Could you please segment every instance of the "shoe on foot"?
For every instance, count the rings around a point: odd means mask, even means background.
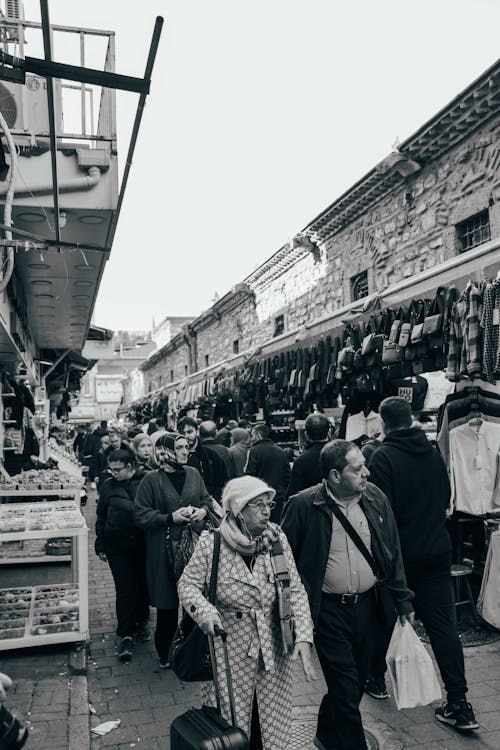
[[[119,649],[118,658],[123,662],[128,662],[132,658],[133,652],[133,637],[124,637],[121,641]]]
[[[379,700],[388,699],[389,695],[388,695],[384,678],[378,678],[371,676],[365,682],[364,692],[374,698]]]
[[[471,704],[464,700],[454,703],[448,702],[435,710],[435,715],[437,720],[450,725],[461,731],[470,731],[479,729],[479,725],[474,714]]]
[[[151,640],[151,631],[149,627],[147,621],[138,625],[134,634],[137,641],[142,642],[147,642]]]
[[[168,661],[168,657],[160,657],[159,664],[160,668],[163,669],[169,669],[170,667],[170,662]]]

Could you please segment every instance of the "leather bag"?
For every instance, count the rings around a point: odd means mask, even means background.
[[[169,661],[173,671],[181,681],[187,682],[208,681],[213,680],[213,673],[211,661],[208,637],[188,614],[184,612],[173,639],[169,653]],[[221,539],[220,532],[214,530],[214,546],[208,596],[208,602],[215,604]]]

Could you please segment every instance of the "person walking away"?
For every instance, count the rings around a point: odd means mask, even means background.
[[[187,416],[180,419],[177,426],[178,432],[188,440],[189,450],[188,465],[198,470],[202,477],[209,494],[220,502],[223,487],[230,478],[223,460],[218,454],[209,447],[202,444],[199,438],[199,426],[197,420]]]
[[[447,702],[435,711],[436,719],[463,731],[479,729],[471,704],[466,700],[467,686],[462,645],[457,632],[456,614],[451,577],[451,542],[446,526],[446,513],[450,499],[450,485],[445,464],[436,449],[432,446],[421,428],[412,426],[411,404],[401,397],[389,397],[381,403],[380,410],[385,438],[382,444],[371,457],[370,468],[372,482],[386,494],[393,509],[399,531],[402,552],[408,583],[415,593],[415,609],[427,632],[447,693]],[[375,697],[385,697],[385,654],[388,644],[387,635],[379,645],[372,670],[372,678],[367,686],[368,693],[379,692]]]
[[[146,533],[147,577],[151,604],[157,609],[157,620],[155,634],[155,644],[162,668],[169,668],[168,653],[177,626],[178,614],[178,595],[173,563],[176,547],[179,543],[183,529],[187,523],[201,521],[207,515],[207,508],[212,509],[213,505],[202,478],[197,470],[187,465],[189,450],[187,441],[183,436],[166,433],[158,438],[155,444],[155,460],[159,468],[146,474],[137,491],[134,507],[135,524]]]
[[[290,477],[287,493],[287,498],[298,493],[302,490],[320,483],[322,478],[320,468],[319,459],[320,453],[327,441],[330,428],[330,423],[328,419],[324,414],[318,413],[309,414],[305,421],[306,448],[298,457],[293,464]]]
[[[183,607],[207,633],[214,634],[216,625],[227,632],[227,642],[235,695],[236,722],[250,738],[250,747],[255,750],[289,750],[292,701],[292,660],[301,657],[307,679],[315,677],[311,661],[313,633],[307,596],[299,576],[285,535],[270,519],[275,494],[274,490],[257,478],[246,476],[232,480],[225,486],[222,501],[226,515],[220,526],[221,541],[215,605],[210,604],[206,598],[207,583],[210,578],[215,535],[204,532],[179,582],[179,597]],[[284,642],[279,619],[279,598],[283,605],[282,584],[277,579],[273,560],[278,553],[285,566],[287,583],[296,629],[294,646]],[[214,683],[202,683],[202,704],[215,705]],[[230,721],[230,713],[227,686],[221,680],[222,715]],[[223,653],[219,639],[215,639],[216,656],[219,673],[223,673]]]
[[[354,527],[373,557],[379,574],[394,597],[394,604],[402,623],[413,618],[412,594],[407,587],[395,520],[388,500],[380,490],[368,481],[369,472],[361,452],[353,443],[337,439],[326,444],[319,455],[322,483],[292,496],[286,507],[281,527],[287,536],[302,580],[308,593],[312,616],[315,626],[315,644],[327,687],[319,711],[314,745],[321,750],[367,750],[359,707],[372,656],[374,631],[373,624],[378,615],[375,588],[378,578],[339,520],[341,513]]]
[[[134,499],[139,485],[145,475],[144,467],[137,465],[136,457],[129,448],[113,450],[108,457],[108,466],[110,477],[102,484],[97,509],[95,550],[101,561],[109,563],[115,584],[117,625],[116,633],[120,641],[118,655],[121,661],[128,661],[132,658],[134,633],[137,639],[144,642],[151,638],[148,624],[149,618],[149,602],[146,575],[146,542],[144,532],[137,528],[134,522]]]
[[[233,458],[227,447],[217,439],[218,432],[215,422],[206,420],[199,425],[199,438],[203,446],[208,447],[220,457],[225,466],[228,479],[235,478],[236,474],[236,469]]]
[[[282,512],[285,494],[289,483],[290,473],[290,466],[287,453],[271,440],[269,428],[265,424],[255,425],[252,431],[251,438],[252,445],[249,451],[247,465],[245,469],[245,474],[260,478],[276,491],[276,505],[271,515],[271,521],[279,523]]]
[[[231,445],[229,449],[234,461],[237,477],[244,475],[244,471],[247,463],[249,450],[251,446],[250,433],[245,428],[236,428],[231,431]]]

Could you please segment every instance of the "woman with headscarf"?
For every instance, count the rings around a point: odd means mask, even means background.
[[[231,431],[231,445],[229,449],[236,467],[238,477],[244,475],[244,472],[248,458],[248,453],[251,446],[250,434],[247,429],[240,428],[236,428]]]
[[[290,744],[292,681],[292,660],[300,655],[307,680],[315,677],[311,661],[313,629],[307,596],[298,574],[288,542],[280,528],[269,520],[276,492],[261,480],[250,475],[230,480],[224,488],[222,500],[226,514],[219,528],[221,541],[215,604],[210,604],[205,595],[210,579],[214,546],[213,534],[203,533],[178,583],[179,598],[186,612],[209,634],[214,634],[216,626],[227,631],[227,642],[233,682],[237,725],[250,736],[250,747],[256,750],[288,750]],[[229,701],[225,679],[220,679],[222,711],[225,718],[230,721]],[[215,705],[213,683],[202,683],[202,704]],[[224,662],[221,642],[216,637],[215,646],[219,674],[224,675]],[[295,620],[295,644],[290,644],[285,625],[290,614]],[[288,591],[291,608],[288,612],[284,590]]]
[[[148,589],[151,603],[157,610],[157,619],[155,635],[155,644],[162,668],[168,668],[168,651],[177,626],[178,598],[173,563],[176,549],[186,524],[202,521],[213,505],[202,478],[197,469],[187,466],[189,450],[186,438],[180,435],[166,433],[159,436],[154,446],[156,462],[159,468],[148,473],[140,484],[135,498],[134,515],[136,525],[146,533]]]
[[[153,443],[150,436],[142,432],[135,436],[132,441],[132,446],[137,458],[138,463],[143,466],[146,471],[151,470],[154,468],[152,460],[153,454]]]

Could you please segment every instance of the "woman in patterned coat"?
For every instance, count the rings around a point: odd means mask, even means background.
[[[213,534],[203,533],[178,584],[180,603],[205,632],[213,634],[217,625],[227,632],[227,641],[235,698],[236,724],[250,736],[250,748],[266,750],[288,750],[290,739],[292,696],[292,660],[301,657],[307,680],[315,677],[311,661],[313,628],[307,596],[299,577],[286,537],[279,527],[269,521],[275,491],[258,478],[246,476],[228,481],[223,493],[222,502],[226,514],[220,526],[221,542],[215,607],[204,596],[210,579],[214,542]],[[291,654],[284,644],[278,609],[278,589],[275,579],[275,565],[271,552],[276,552],[276,541],[281,543],[290,580],[290,596],[295,625],[295,645]],[[230,711],[220,639],[215,638],[215,647],[221,691],[222,714],[230,722]],[[215,705],[213,683],[202,683],[202,704]]]

